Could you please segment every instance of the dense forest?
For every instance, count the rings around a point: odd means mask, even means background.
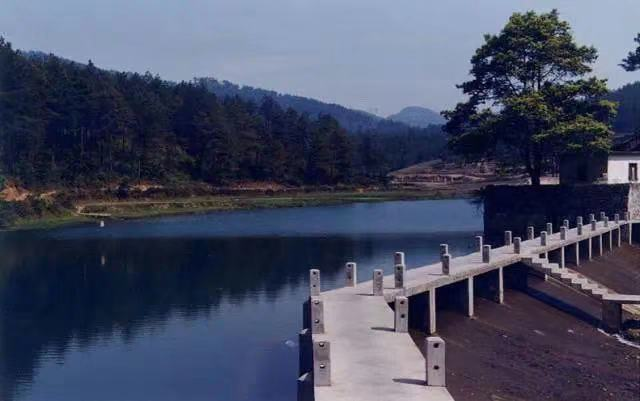
[[[0,174],[28,187],[67,186],[92,186],[126,181],[143,180],[165,183],[201,180],[218,186],[240,180],[274,181],[296,185],[333,185],[341,183],[382,181],[388,171],[437,156],[445,146],[446,140],[437,126],[430,130],[403,128],[399,130],[374,128],[350,134],[330,115],[310,116],[290,108],[284,108],[268,96],[257,103],[235,96],[220,97],[213,94],[202,80],[176,83],[165,81],[149,73],[141,74],[101,70],[91,63],[81,64],[50,55],[35,57],[12,48],[11,44],[0,37]]]
[[[610,93],[607,97],[619,103],[617,116],[614,122],[614,131],[621,133],[629,133],[640,132],[640,82],[634,82],[636,83],[628,84]]]

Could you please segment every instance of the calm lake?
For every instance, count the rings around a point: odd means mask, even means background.
[[[298,355],[297,334],[301,327],[301,304],[308,294],[307,281],[309,268],[321,268],[323,289],[344,285],[344,262],[357,261],[360,280],[369,280],[374,267],[392,272],[393,251],[405,251],[409,268],[437,261],[440,243],[449,243],[452,255],[471,252],[476,234],[482,230],[482,215],[476,206],[464,200],[393,202],[322,207],[220,213],[122,222],[108,222],[104,229],[93,225],[52,230],[0,233],[0,400],[85,401],[171,401],[209,400],[232,401],[283,401],[295,399]]]

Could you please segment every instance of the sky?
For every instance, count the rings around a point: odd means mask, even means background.
[[[596,46],[600,56],[595,66],[595,74],[609,79],[609,87],[615,88],[640,79],[640,72],[626,73],[617,65],[634,46],[633,38],[640,30],[640,0],[267,0],[2,0],[0,11],[0,33],[17,48],[49,52],[77,61],[92,60],[97,66],[109,69],[156,73],[165,79],[178,81],[203,76],[314,98],[372,112],[385,116],[411,105],[428,107],[438,111],[451,107],[464,98],[455,85],[469,79],[470,58],[487,33],[498,33],[513,12],[559,10],[561,17],[571,23],[577,43]]]

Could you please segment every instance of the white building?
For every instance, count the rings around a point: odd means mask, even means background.
[[[609,155],[607,165],[607,183],[615,184],[620,183],[638,183],[640,175],[640,152],[636,151],[622,151],[620,152],[611,152]]]

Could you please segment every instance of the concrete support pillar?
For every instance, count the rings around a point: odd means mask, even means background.
[[[451,255],[447,254],[446,254],[444,255],[443,255],[441,263],[442,263],[442,274],[447,275],[451,274],[450,273],[450,267]]]
[[[474,277],[470,277],[465,281],[467,282],[466,301],[466,306],[465,311],[468,317],[473,317],[474,315]]]
[[[397,332],[405,333],[408,332],[408,319],[409,305],[408,298],[403,296],[396,296],[394,304],[395,320],[394,330]]]
[[[602,323],[604,330],[610,333],[617,333],[621,331],[622,325],[622,307],[620,303],[613,302],[609,301],[602,301]]]
[[[297,401],[314,401],[314,389],[312,375],[309,371],[300,375],[297,380]]]
[[[613,230],[610,230],[607,235],[608,235],[608,247],[609,251],[612,251],[613,249]]]
[[[503,269],[502,267],[498,269],[498,288],[497,301],[500,305],[504,303],[504,278]]]
[[[436,319],[436,288],[433,288],[428,291],[428,307],[429,311],[428,316],[429,318],[427,330],[429,334],[435,333],[437,328],[436,325],[437,320]]]
[[[373,295],[376,296],[382,296],[383,294],[383,270],[379,269],[375,269],[373,272]]]
[[[325,332],[324,312],[322,299],[318,297],[311,297],[310,302],[311,326],[311,332],[314,334],[321,334]]]
[[[560,239],[562,240],[566,240],[567,238],[567,226],[562,226],[560,230]]]
[[[404,281],[406,269],[406,266],[403,264],[396,264],[394,267],[394,282],[395,288],[403,288],[404,286]]]
[[[513,240],[514,253],[519,254],[521,253],[521,238],[519,237],[515,237]]]
[[[546,226],[546,231],[548,235],[551,235],[553,232],[553,224],[551,223],[547,223]]]
[[[580,262],[580,242],[578,241],[572,245],[566,246],[567,250],[565,252],[565,262],[570,261],[568,262],[572,262],[577,266],[579,266]]]
[[[633,225],[630,221],[628,224],[628,229],[627,233],[628,237],[628,242],[631,246],[632,242],[633,234]]]
[[[312,334],[310,330],[305,328],[299,332],[299,364],[298,375],[300,376],[306,373],[311,371],[313,369],[312,356]]]
[[[309,273],[309,278],[310,296],[319,296],[320,294],[320,271],[317,269],[311,269]]]
[[[346,263],[345,267],[346,273],[346,286],[351,287],[355,287],[357,284],[357,264],[354,262],[348,262],[350,263]]]
[[[491,259],[491,245],[484,245],[482,249],[482,262],[485,263],[489,263]]]
[[[475,237],[476,241],[476,246],[477,252],[479,252],[481,253],[483,249],[483,237],[481,236],[477,236]]]
[[[616,231],[617,235],[616,236],[617,247],[621,247],[622,239],[621,240],[622,234],[621,236],[622,229],[623,228],[619,225]]]
[[[602,234],[597,236],[598,246],[598,256],[602,256],[603,254],[603,236]]]
[[[546,231],[542,231],[540,234],[540,245],[543,246],[547,246],[548,243],[547,238],[547,233]]]
[[[587,256],[589,261],[593,259],[593,237],[592,237],[587,240],[588,241],[588,245]]]
[[[426,350],[426,380],[428,386],[446,387],[445,352],[445,343],[443,339],[439,337],[427,337],[425,346]]]
[[[313,344],[314,377],[314,386],[331,386],[331,369],[330,346],[330,341],[314,341]]]
[[[510,231],[505,231],[504,234],[504,245],[507,246],[511,246],[512,244],[512,232]]]
[[[534,227],[532,226],[528,226],[527,229],[527,240],[533,240],[535,237]]]

